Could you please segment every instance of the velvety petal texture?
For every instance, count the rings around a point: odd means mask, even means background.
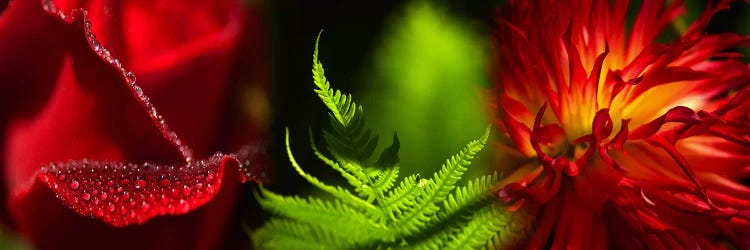
[[[528,249],[701,249],[750,248],[750,189],[741,182],[750,176],[750,128],[747,115],[750,110],[750,68],[740,60],[741,55],[726,51],[750,44],[750,38],[734,34],[706,34],[704,30],[713,15],[729,6],[729,1],[708,1],[703,14],[675,39],[666,43],[657,42],[658,35],[686,10],[681,1],[642,1],[640,6],[624,1],[571,0],[567,1],[511,1],[499,15],[496,48],[497,125],[507,134],[500,142],[514,165],[503,162],[502,166],[514,169],[502,183],[498,195],[512,210],[523,209],[537,214],[536,230],[527,243]],[[631,28],[626,28],[626,14],[629,8],[637,12]]]
[[[2,160],[3,179],[10,221],[39,249],[77,248],[92,249],[214,249],[219,247],[234,211],[240,181],[258,181],[266,176],[264,166],[257,164],[261,152],[256,141],[246,141],[250,146],[223,153],[214,153],[221,147],[223,111],[246,18],[244,8],[234,1],[18,1],[10,1],[0,16],[0,71],[3,78],[1,98],[5,108],[0,113],[0,121],[3,126]]]

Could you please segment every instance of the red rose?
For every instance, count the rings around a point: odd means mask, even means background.
[[[212,154],[218,149],[225,149],[229,146],[220,140],[227,131],[224,108],[241,37],[245,30],[246,10],[233,1],[57,1],[48,4],[38,0],[17,0],[0,7],[0,113],[3,186],[3,198],[8,201],[6,215],[21,234],[40,249],[69,248],[120,249],[214,249],[219,247],[234,209],[240,175],[245,181],[260,175],[257,168],[238,168],[252,164],[252,151],[235,154]]]

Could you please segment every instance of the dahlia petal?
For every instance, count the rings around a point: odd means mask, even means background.
[[[683,173],[703,192],[704,192],[703,184],[701,184],[693,170],[689,166],[689,164],[682,154],[671,144],[661,137],[652,138],[647,141],[653,145],[661,148],[671,156],[680,168]]]
[[[669,47],[661,44],[651,44],[639,53],[638,56],[623,69],[621,75],[621,80],[628,82],[641,76],[645,68],[653,63],[664,54],[668,51]]]
[[[620,129],[613,139],[609,142],[608,141],[607,147],[611,147],[622,151],[624,143],[628,140],[629,134],[628,128],[630,120],[628,119],[624,119],[622,120],[621,121],[621,127]]]
[[[531,131],[525,124],[517,122],[511,119],[507,119],[503,121],[506,126],[507,131],[510,137],[513,142],[518,142],[517,150],[522,154],[526,156],[535,156],[536,152],[531,143],[530,142],[531,135]]]
[[[703,62],[709,59],[719,57],[720,54],[728,49],[739,47],[750,43],[750,37],[740,35],[733,33],[723,33],[721,34],[710,34],[705,36],[696,44],[689,49],[678,59],[671,63],[670,65],[690,67]]]
[[[640,222],[642,222],[645,227],[649,230],[658,232],[659,231],[663,231],[669,229],[673,228],[672,227],[664,223],[659,219],[645,212],[638,210],[636,213]]]
[[[609,114],[609,109],[602,109],[597,112],[594,118],[592,126],[592,134],[596,139],[598,143],[602,141],[611,135],[613,128],[613,122]]]
[[[513,106],[511,108],[498,110],[504,118],[500,122],[505,128],[505,132],[507,132],[519,151],[526,156],[534,156],[536,153],[530,142],[531,131],[524,122],[530,122],[531,114],[522,104],[510,98],[502,98],[503,102]]]
[[[635,140],[644,139],[656,134],[659,130],[665,123],[674,122],[693,124],[701,122],[702,120],[701,118],[696,112],[689,108],[681,106],[676,107],[672,108],[663,115],[657,118],[646,124],[642,125],[635,129],[631,132],[629,140]]]
[[[560,209],[559,208],[562,201],[558,198],[547,204],[542,210],[540,218],[538,220],[540,224],[537,226],[536,231],[531,237],[527,245],[526,244],[526,249],[544,249],[545,246],[556,224]]]
[[[548,144],[553,144],[558,143],[565,139],[565,132],[559,125],[555,124],[549,124],[536,128],[531,132],[530,139],[532,143],[545,144],[550,145]]]
[[[689,41],[697,40],[701,36],[703,32],[706,28],[712,16],[722,10],[729,8],[729,3],[734,0],[720,0],[718,1],[708,1],[706,6],[700,17],[697,19],[689,26],[682,39]]]
[[[712,76],[710,73],[702,71],[697,71],[687,67],[666,67],[661,69],[651,71],[645,74],[644,77],[631,93],[632,99],[639,97],[643,93],[654,88],[654,87],[665,84],[686,81],[693,81],[706,79]]]

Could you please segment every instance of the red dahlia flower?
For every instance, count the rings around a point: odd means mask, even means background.
[[[246,10],[233,1],[59,1],[19,0],[6,2],[0,14],[0,111],[3,195],[8,201],[6,215],[21,234],[40,249],[75,248],[113,249],[214,249],[219,247],[233,213],[239,180],[253,180],[263,173],[252,161],[256,151],[247,149],[235,154],[213,154],[216,150],[232,146],[220,139],[228,129],[224,104],[241,37],[245,31]],[[251,133],[247,138],[257,142],[258,136],[252,134],[252,126],[245,126]]]
[[[535,229],[528,242],[528,249],[553,248],[620,249],[724,249],[727,243],[742,249],[750,249],[750,188],[740,182],[750,175],[750,68],[739,60],[740,55],[727,50],[749,43],[750,39],[734,34],[703,34],[711,15],[728,6],[728,1],[708,2],[705,11],[686,31],[673,41],[663,44],[655,41],[660,32],[685,10],[681,1],[644,0],[630,29],[625,28],[628,1],[569,0],[565,1],[511,1],[499,21],[498,44],[497,123],[509,138],[499,145],[522,160],[503,183],[498,195],[515,209],[526,209],[536,214]]]

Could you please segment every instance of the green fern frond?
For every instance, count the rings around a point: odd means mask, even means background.
[[[476,204],[478,203],[484,203],[491,199],[492,199],[491,193],[492,189],[498,182],[497,172],[492,175],[482,176],[482,177],[469,181],[467,185],[456,189],[455,193],[450,195],[443,203],[443,209],[436,215],[440,218],[448,218],[470,206],[480,206],[484,204]]]
[[[483,149],[487,142],[490,131],[489,126],[480,138],[470,142],[455,155],[449,158],[438,172],[428,178],[412,175],[399,180],[400,169],[398,152],[400,147],[398,137],[394,132],[392,145],[381,151],[376,161],[372,161],[378,138],[366,126],[361,106],[356,105],[350,96],[331,88],[318,57],[318,37],[313,58],[313,78],[316,87],[315,91],[330,112],[331,130],[325,131],[323,137],[332,159],[316,148],[312,133],[310,137],[313,153],[327,165],[341,174],[351,187],[332,186],[303,171],[291,152],[288,129],[285,135],[287,155],[292,166],[307,181],[327,194],[326,198],[312,196],[307,198],[282,196],[260,187],[256,197],[262,207],[274,214],[269,222],[253,233],[254,245],[261,249],[388,249],[407,248],[430,249],[471,249],[494,244],[502,230],[506,228],[505,217],[499,216],[491,201],[490,189],[497,181],[497,174],[470,181],[464,186],[457,186],[475,155]]]
[[[318,87],[315,91],[326,106],[331,112],[331,114],[341,125],[348,126],[353,118],[356,110],[361,108],[356,105],[352,100],[351,96],[344,95],[339,90],[335,91],[330,88],[330,84],[326,78],[324,69],[322,63],[320,63],[318,55],[318,47],[320,36],[322,33],[321,29],[316,40],[313,58],[313,74],[314,84]]]
[[[298,173],[310,183],[320,189],[328,193],[344,202],[348,203],[369,213],[374,213],[376,209],[373,205],[369,203],[362,200],[356,196],[352,195],[349,191],[343,188],[339,187],[330,186],[324,183],[315,177],[308,174],[303,170],[296,161],[291,151],[289,139],[289,132],[286,128],[285,139],[287,154],[289,158],[292,165]]]
[[[253,241],[255,245],[263,246],[270,249],[343,249],[348,243],[335,240],[334,233],[328,230],[324,230],[317,225],[304,224],[293,220],[282,218],[275,218],[264,225],[264,227],[256,231],[251,232]]]
[[[498,216],[495,212],[492,206],[488,206],[471,215],[467,224],[455,229],[457,233],[448,237],[445,246],[440,249],[476,249],[486,244],[486,242],[492,239],[502,227],[502,224],[497,222]]]
[[[261,193],[262,197],[259,197],[259,203],[265,209],[279,216],[294,220],[300,223],[314,225],[323,222],[329,225],[336,225],[336,227],[323,227],[322,230],[327,230],[331,229],[342,230],[349,232],[347,235],[333,234],[334,238],[343,237],[354,242],[360,242],[365,241],[369,238],[384,234],[386,230],[385,226],[371,221],[367,216],[353,208],[344,204],[340,200],[326,201],[313,197],[304,199],[299,197],[285,197],[266,190],[261,187]]]
[[[319,159],[332,168],[341,174],[342,177],[347,180],[347,182],[352,186],[357,187],[364,186],[361,179],[361,175],[362,176],[366,174],[363,172],[358,172],[357,174],[360,178],[351,173],[347,170],[343,169],[338,163],[325,156],[322,152],[320,152],[315,143],[314,137],[310,129],[310,141],[311,147],[314,153]],[[368,194],[362,191],[358,191],[359,197],[366,197]]]
[[[487,127],[483,136],[480,139],[472,141],[457,154],[451,157],[441,168],[439,172],[434,174],[433,181],[427,184],[423,191],[422,195],[417,199],[417,203],[415,209],[399,218],[399,222],[396,226],[400,232],[409,235],[420,230],[420,229],[426,222],[430,221],[430,217],[439,209],[437,204],[445,199],[455,187],[456,183],[460,180],[468,165],[475,155],[483,149],[489,137],[490,128]]]

